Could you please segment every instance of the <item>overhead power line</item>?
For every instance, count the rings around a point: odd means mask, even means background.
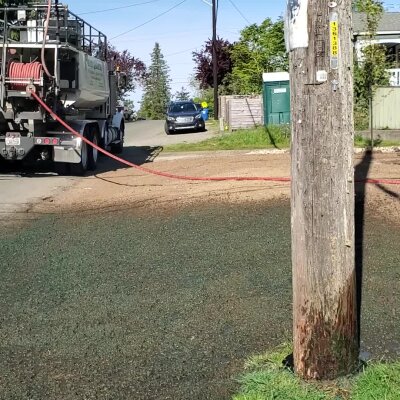
[[[149,1],[122,6],[117,7],[113,8],[104,9],[100,10],[91,11],[80,13],[78,14],[83,15],[99,13],[103,13],[117,10],[129,8],[139,6],[157,2],[161,0],[149,0]]]
[[[188,0],[182,0],[182,1],[172,7],[160,14],[148,20],[141,24],[134,27],[111,38],[109,39],[112,40],[122,36],[139,28],[155,20],[168,13],[174,9],[178,7],[182,4],[186,2]]]
[[[245,16],[232,0],[228,0],[231,4],[236,10],[240,15],[247,23],[251,25],[251,23]]]

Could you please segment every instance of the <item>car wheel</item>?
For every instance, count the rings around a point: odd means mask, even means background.
[[[170,135],[174,132],[172,131],[168,128],[168,127],[167,123],[166,122],[164,129],[165,129],[165,133],[168,135]]]

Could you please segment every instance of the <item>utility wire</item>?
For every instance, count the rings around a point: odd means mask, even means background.
[[[236,5],[233,1],[234,0],[228,0],[231,4],[236,10],[240,15],[247,23],[251,25],[251,23],[244,15]]]
[[[118,10],[122,9],[129,8],[137,6],[144,5],[157,2],[161,0],[149,0],[149,1],[138,3],[112,8],[100,10],[84,12],[83,13],[79,13],[79,15],[85,15],[90,14],[101,13]]]
[[[178,52],[172,53],[165,55],[165,57],[173,56],[185,53],[190,51],[198,49],[196,48],[198,47],[193,47],[195,48],[192,48],[184,50]]]
[[[175,5],[164,12],[156,16],[149,20],[145,21],[145,22],[115,36],[109,39],[112,40],[122,36],[139,28],[155,20],[168,13],[174,9],[178,7],[182,4],[186,2],[188,0],[182,0],[181,2]]]

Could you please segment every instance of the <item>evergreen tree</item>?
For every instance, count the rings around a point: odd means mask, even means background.
[[[181,90],[177,91],[174,96],[175,99],[179,101],[183,101],[191,99],[190,98],[190,92],[189,92],[184,88],[186,87],[182,87]]]
[[[145,82],[144,89],[144,93],[140,113],[149,119],[163,119],[171,96],[170,87],[169,68],[160,49],[159,43],[155,43],[155,46],[151,55],[151,62]]]

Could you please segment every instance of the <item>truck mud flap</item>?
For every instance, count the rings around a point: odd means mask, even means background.
[[[54,146],[53,149],[53,161],[57,162],[74,163],[78,163],[82,160],[81,159],[80,149],[72,148],[65,148],[61,146]]]

